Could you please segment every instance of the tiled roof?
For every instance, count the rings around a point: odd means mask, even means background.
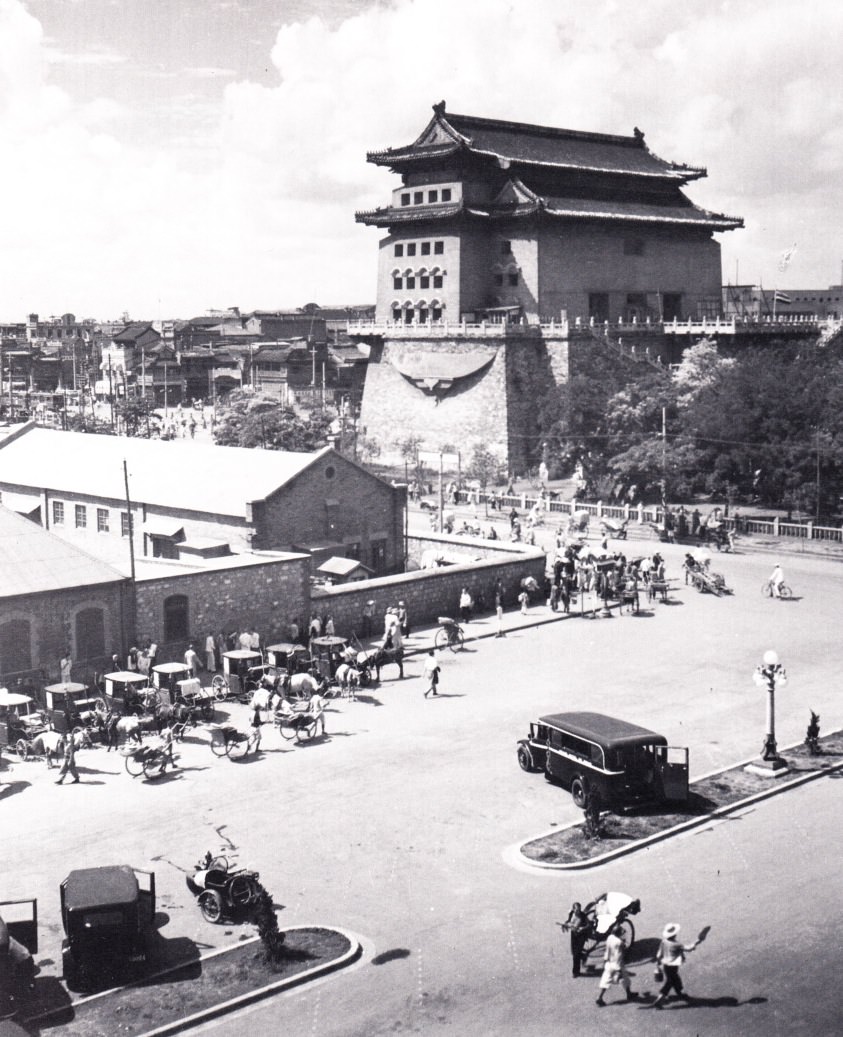
[[[743,219],[709,212],[690,203],[667,205],[648,204],[632,200],[626,201],[613,200],[601,201],[577,198],[545,197],[543,201],[545,211],[551,215],[572,218],[597,219],[609,219],[653,223],[685,224],[691,226],[702,226],[716,230],[736,229],[743,226]]]
[[[184,512],[193,511],[244,517],[246,502],[263,500],[295,477],[331,448],[309,453],[213,446],[189,441],[168,441],[67,432],[35,427],[0,448],[0,483],[48,489],[54,492],[118,501],[125,500],[123,461],[127,461],[130,495],[134,503],[160,506]]]
[[[373,210],[355,213],[355,222],[371,225],[382,226],[401,223],[423,222],[451,218],[463,211],[462,203],[456,203],[445,205],[429,205],[409,207],[384,207]]]
[[[644,142],[644,135],[636,129],[632,136],[609,135],[447,113],[443,103],[434,107],[434,117],[417,140],[411,145],[369,153],[367,159],[376,164],[397,167],[411,163],[441,158],[461,150],[513,164],[550,167],[600,173],[610,173],[683,182],[706,175],[704,169],[668,162],[649,151]]]
[[[113,342],[133,342],[148,331],[155,331],[150,322],[132,322],[124,327],[117,334],[113,335]],[[155,332],[156,336],[159,333]]]
[[[123,578],[120,572],[9,509],[0,506],[0,597],[4,598],[115,582]]]

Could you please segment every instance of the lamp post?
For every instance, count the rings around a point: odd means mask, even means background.
[[[760,761],[750,765],[751,769],[764,774],[782,774],[788,769],[787,761],[778,755],[775,733],[775,689],[787,683],[787,675],[779,660],[777,653],[771,649],[764,653],[762,665],[758,666],[753,674],[753,680],[758,687],[767,690],[766,733]]]

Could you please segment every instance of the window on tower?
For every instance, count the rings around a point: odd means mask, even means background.
[[[404,252],[404,248],[403,243],[399,244],[395,244],[394,249],[394,254],[397,258],[403,256]]]
[[[508,284],[511,286],[517,286],[519,282],[519,276],[517,272],[510,272],[508,275]]]
[[[416,256],[416,243],[409,243],[407,246],[407,256]]]
[[[415,191],[413,199],[413,204],[423,204],[424,200],[424,191]]]
[[[399,276],[394,276],[393,283],[394,289],[399,290],[402,288],[402,278]]]
[[[441,192],[441,198],[442,202],[450,202],[452,197],[451,189],[444,188]]]
[[[433,287],[442,289],[443,285],[443,279],[442,275],[433,275]]]
[[[410,205],[411,201],[411,195],[408,193],[401,193],[401,205],[406,206]]]
[[[431,250],[430,242],[421,242],[421,255],[429,255]]]
[[[438,190],[430,190],[428,193],[428,203],[434,203],[438,202]]]
[[[444,253],[444,241],[434,241],[434,254],[440,255]]]
[[[405,286],[408,289],[415,289],[415,277],[409,276],[406,277]]]

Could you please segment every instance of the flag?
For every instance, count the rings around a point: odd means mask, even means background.
[[[792,300],[788,294],[779,291],[775,291],[774,298],[775,303],[790,304]]]
[[[791,247],[787,249],[781,254],[778,265],[779,271],[785,271],[789,265],[795,253],[797,247],[795,242]]]

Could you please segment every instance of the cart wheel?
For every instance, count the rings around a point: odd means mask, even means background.
[[[448,646],[449,640],[449,636],[448,631],[444,628],[440,628],[436,633],[434,642],[436,650],[441,650]]]
[[[222,916],[222,899],[220,894],[214,890],[205,890],[200,894],[198,902],[202,914],[206,921],[213,923],[219,922]]]
[[[599,944],[599,940],[593,936],[588,936],[584,943],[582,955],[584,959],[588,958],[597,948]]]
[[[161,776],[164,772],[166,761],[165,757],[157,755],[147,755],[144,759],[142,768],[144,776],[148,779]]]
[[[14,748],[17,755],[21,761],[26,761],[29,755],[29,745],[25,739],[22,738],[17,741]]]
[[[144,762],[143,758],[139,757],[134,752],[125,755],[125,770],[133,777],[141,775],[144,771]]]
[[[228,740],[226,744],[226,754],[232,759],[238,759],[243,757],[248,753],[249,747],[249,738],[234,737]]]
[[[227,747],[224,734],[220,731],[214,731],[212,733],[210,745],[212,753],[218,757],[223,757],[227,755]]]
[[[575,806],[580,809],[584,809],[586,804],[587,792],[585,780],[579,776],[574,778],[571,784],[571,793]]]
[[[635,930],[632,922],[629,918],[625,918],[619,923],[621,930],[621,935],[626,945],[627,953],[633,945],[635,938]]]
[[[317,721],[315,718],[306,723],[303,723],[296,727],[295,733],[297,742],[305,742],[315,737],[317,725]]]
[[[517,755],[518,762],[522,770],[528,772],[532,772],[536,769],[533,763],[531,755],[526,747],[526,746],[518,746]]]
[[[228,691],[228,686],[223,676],[219,675],[214,675],[211,686],[214,697],[217,701],[223,701],[227,697]]]
[[[278,728],[281,735],[285,740],[290,741],[294,739],[296,734],[296,728],[291,721],[292,718],[286,717],[278,722]]]
[[[254,898],[253,883],[251,877],[244,875],[238,875],[233,878],[229,887],[229,897],[232,904],[239,906],[244,906],[250,903]]]

